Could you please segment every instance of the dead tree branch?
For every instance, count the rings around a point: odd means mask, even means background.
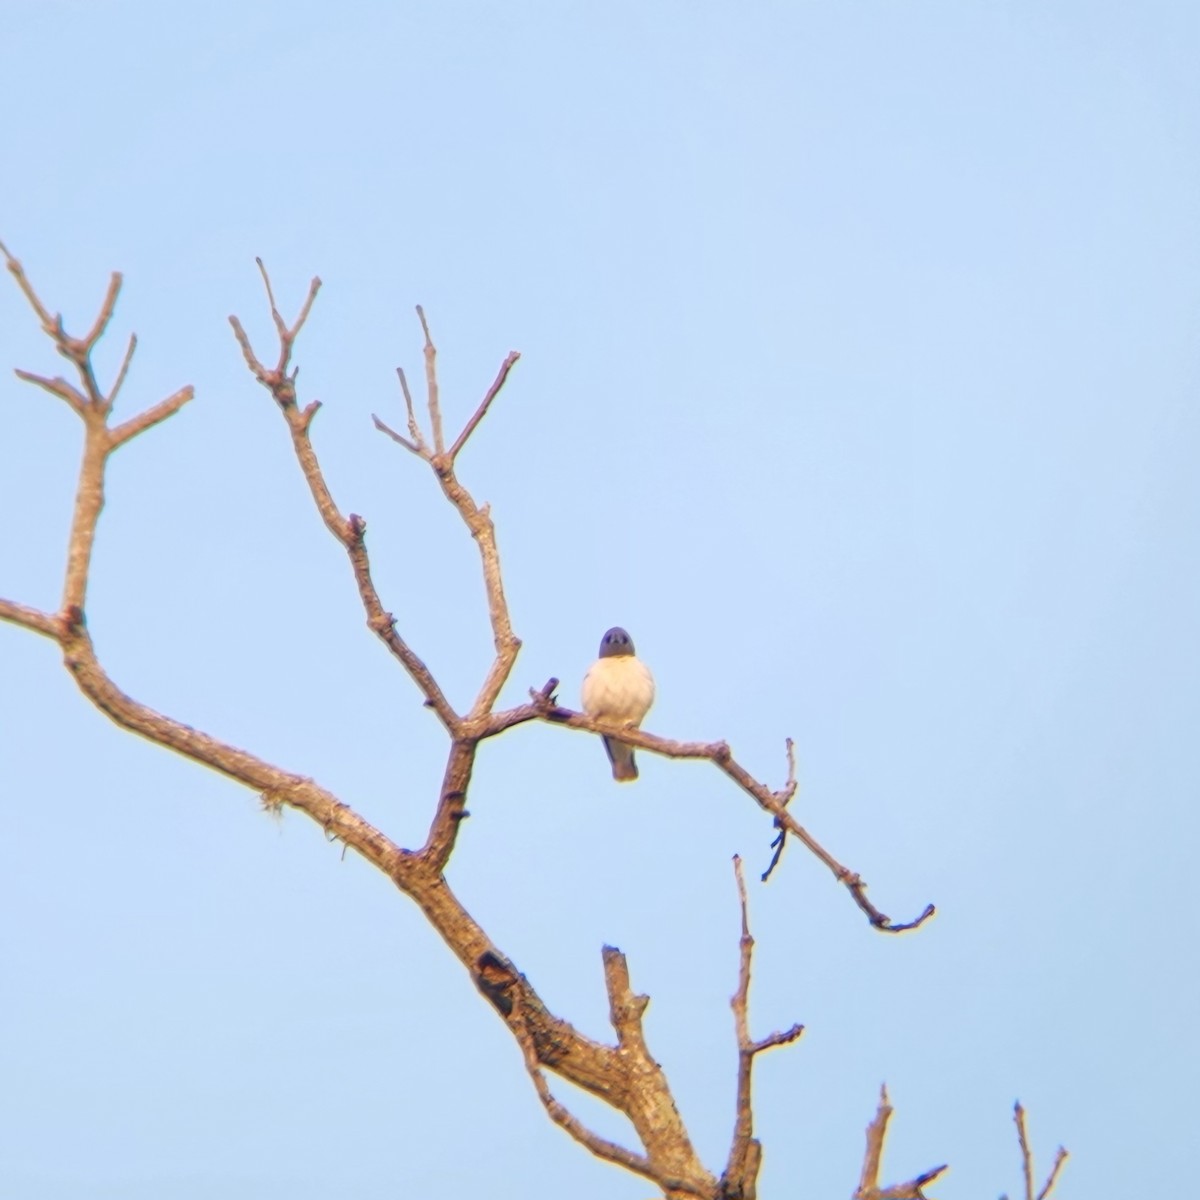
[[[949,1169],[945,1164],[925,1172],[902,1184],[880,1187],[879,1180],[889,1120],[893,1112],[885,1085],[881,1090],[877,1112],[867,1128],[866,1147],[859,1185],[852,1200],[929,1200],[923,1189]]]
[[[772,1033],[759,1040],[752,1039],[749,1028],[748,1006],[754,941],[749,928],[748,901],[740,857],[735,855],[733,861],[740,908],[741,924],[738,983],[730,1004],[734,1013],[738,1055],[738,1063],[734,1133],[730,1152],[722,1178],[723,1194],[733,1200],[755,1200],[757,1176],[761,1163],[761,1144],[753,1137],[752,1070],[755,1057],[764,1051],[796,1041],[805,1030],[798,1022],[785,1031]]]
[[[492,403],[504,385],[511,369],[520,358],[519,352],[514,351],[509,353],[501,365],[496,378],[487,391],[478,408],[466,424],[450,450],[450,459],[455,459],[475,429],[486,414]]]
[[[777,817],[774,824],[778,832],[771,844],[773,853],[767,868],[760,876],[761,882],[766,883],[780,862],[786,845],[787,828]],[[786,807],[796,793],[796,773],[795,750],[793,741],[789,736],[786,740],[788,771],[787,783],[783,789],[781,803]]]
[[[332,498],[308,438],[315,402],[300,410],[295,397],[296,369],[289,370],[292,348],[320,285],[315,279],[299,316],[290,327],[279,313],[265,269],[262,273],[281,350],[273,368],[261,363],[236,317],[231,323],[250,370],[275,399],[288,424],[297,457],[323,521],[347,551],[370,624],[413,677],[452,735],[444,785],[426,846],[416,852],[402,848],[318,784],[155,710],[125,694],[102,668],[86,625],[85,600],[108,460],[121,445],[177,412],[193,393],[185,388],[114,430],[108,427],[109,405],[94,383],[89,350],[110,319],[120,278],[111,287],[89,337],[74,340],[48,312],[11,255],[7,263],[56,346],[75,361],[78,346],[81,389],[65,384],[47,390],[69,397],[84,425],[84,446],[67,557],[62,609],[53,615],[7,599],[0,600],[0,618],[57,641],[80,691],[117,724],[215,770],[256,791],[269,806],[293,806],[387,875],[420,908],[516,1038],[550,1115],[599,1155],[655,1180],[667,1196],[717,1200],[716,1182],[699,1161],[684,1128],[663,1073],[646,1046],[640,1022],[647,1000],[631,993],[624,956],[606,947],[605,974],[617,1044],[608,1046],[589,1038],[549,1011],[526,978],[499,951],[450,890],[442,872],[452,846],[479,741],[486,731],[486,721],[455,714],[426,667],[397,635],[374,590],[364,543],[365,522],[358,516],[343,517]],[[586,1133],[549,1095],[542,1069],[552,1070],[629,1117],[646,1151],[641,1156]],[[463,492],[456,495],[452,467],[443,455],[435,455],[434,469],[465,518],[490,541],[491,555],[483,555],[490,597],[505,620],[493,622],[503,632],[507,620],[489,520]]]
[[[559,681],[552,678],[541,690],[531,690],[529,703],[495,713],[488,724],[485,736],[493,736],[520,723],[536,720],[592,733],[618,735],[624,742],[669,758],[708,760],[733,781],[765,811],[773,816],[777,827],[795,837],[844,885],[873,927],[883,932],[896,934],[918,928],[936,913],[935,905],[930,904],[913,920],[897,923],[875,906],[866,895],[867,884],[860,875],[844,866],[811,835],[786,808],[796,791],[794,756],[790,738],[787,745],[788,778],[783,788],[776,792],[757,780],[734,759],[727,742],[686,742],[665,738],[640,729],[630,729],[603,722],[557,704],[553,696]]]
[[[596,1156],[656,1182],[668,1197],[691,1196],[711,1199],[717,1195],[717,1182],[703,1167],[692,1148],[661,1068],[649,1053],[641,1029],[641,1016],[648,1002],[647,996],[634,996],[630,988],[626,960],[619,950],[604,946],[603,957],[610,1002],[610,1017],[618,1036],[617,1054],[625,1075],[621,1109],[633,1124],[648,1153],[641,1155],[594,1133],[558,1102],[550,1091],[530,1037],[518,1032],[525,1063],[539,1097],[552,1120]]]
[[[478,545],[496,656],[467,717],[475,725],[487,718],[510,675],[522,644],[514,634],[504,589],[495,530],[487,503],[479,507],[455,474],[456,457],[490,407],[520,356],[515,350],[507,355],[495,380],[447,454],[444,449],[435,349],[423,309],[416,307],[424,336],[428,407],[433,439],[433,450],[426,441],[415,414],[411,395],[403,369],[396,369],[406,404],[409,438],[402,436],[373,414],[375,427],[430,465],[446,498],[455,508]]]
[[[1054,1162],[1044,1185],[1035,1195],[1035,1172],[1034,1159],[1027,1135],[1025,1110],[1018,1100],[1014,1106],[1014,1119],[1018,1133],[1018,1140],[1021,1153],[1025,1200],[1048,1200],[1056,1184],[1062,1168],[1069,1156],[1068,1151],[1060,1145],[1057,1150]]]
[[[455,475],[455,458],[500,391],[519,355],[512,351],[503,362],[495,380],[447,454],[440,451],[436,426],[431,449],[419,425],[404,372],[397,369],[406,406],[409,436],[405,438],[373,414],[375,427],[431,466],[445,495],[459,512],[479,548],[497,655],[462,729],[478,739],[494,736],[526,721],[541,720],[593,733],[612,733],[618,730],[554,703],[552,696],[557,680],[531,695],[531,702],[500,712],[492,711],[500,692],[510,675],[521,643],[513,632],[503,586],[494,528],[487,504],[479,508]],[[733,757],[727,743],[685,743],[634,730],[620,730],[622,740],[672,758],[708,758],[772,816],[779,833],[773,845],[775,852],[764,880],[778,863],[788,832],[797,838],[847,889],[874,928],[893,934],[917,928],[936,913],[932,903],[914,920],[896,923],[867,898],[865,881],[831,855],[786,809],[797,790],[793,742],[787,739],[788,778],[782,790],[773,791],[753,778]],[[425,358],[430,422],[441,421],[436,374],[436,354],[425,313],[417,308],[425,342]],[[455,813],[447,811],[444,820],[455,820]],[[452,845],[453,835],[438,840]]]
[[[369,626],[406,670],[451,735],[456,732],[461,721],[428,668],[395,629],[395,618],[385,610],[373,581],[365,539],[366,521],[356,514],[342,516],[327,485],[309,435],[311,423],[320,406],[315,399],[302,409],[298,406],[296,390],[297,369],[288,370],[295,341],[308,317],[322,282],[315,276],[296,321],[288,327],[276,306],[267,271],[259,258],[258,263],[281,345],[275,366],[268,368],[259,360],[237,316],[229,316],[230,323],[249,369],[261,385],[271,394],[287,422],[298,461],[323,522],[347,552]]]
[[[56,641],[81,692],[115,723],[250,787],[270,805],[294,807],[389,877],[420,909],[514,1036],[540,1100],[552,1119],[597,1156],[652,1180],[672,1200],[754,1200],[762,1149],[753,1135],[752,1066],[757,1054],[799,1038],[801,1026],[757,1040],[750,1036],[748,1010],[753,945],[741,862],[734,859],[741,914],[738,985],[732,1000],[738,1051],[735,1121],[730,1156],[719,1180],[702,1165],[678,1111],[665,1074],[648,1048],[642,1021],[649,999],[632,991],[625,955],[610,946],[602,951],[614,1046],[595,1041],[549,1011],[529,981],[495,945],[450,889],[443,873],[455,847],[479,745],[484,740],[532,719],[591,733],[619,734],[622,740],[667,757],[708,759],[773,817],[778,832],[772,869],[789,834],[798,840],[843,884],[874,927],[891,933],[917,927],[934,913],[932,904],[914,921],[896,925],[867,899],[865,883],[824,849],[787,809],[797,789],[794,747],[787,741],[788,780],[777,792],[755,779],[735,760],[727,743],[682,742],[605,724],[555,704],[553,679],[521,706],[498,712],[494,708],[522,646],[512,628],[489,505],[478,505],[456,476],[456,459],[497,398],[520,355],[513,351],[447,451],[434,345],[424,311],[417,311],[423,333],[429,436],[422,431],[404,373],[398,372],[409,424],[407,438],[375,418],[377,427],[427,463],[478,546],[496,654],[467,713],[456,711],[426,664],[399,633],[373,582],[363,517],[342,511],[333,496],[311,442],[311,425],[321,403],[299,404],[293,352],[321,285],[315,277],[292,324],[281,315],[267,270],[258,262],[279,349],[273,366],[260,358],[236,315],[229,320],[248,369],[274,400],[287,425],[298,464],[324,525],[345,550],[369,627],[409,675],[450,736],[442,786],[424,845],[415,851],[399,845],[320,785],[149,707],[122,691],[99,662],[86,622],[87,590],[109,459],[121,446],[176,414],[193,397],[191,386],[180,389],[113,428],[109,423],[112,407],[125,384],[137,343],[132,336],[112,386],[105,395],[95,378],[91,352],[111,322],[122,279],[114,273],[96,318],[85,337],[72,337],[39,298],[20,265],[0,244],[8,268],[59,354],[74,365],[79,383],[18,371],[18,376],[66,402],[83,423],[84,442],[64,573],[62,604],[54,614],[0,598],[0,618]],[[587,1130],[550,1092],[546,1070],[580,1087],[630,1119],[643,1152],[623,1148]],[[879,1168],[890,1109],[885,1092],[872,1125],[857,1200],[918,1200],[943,1167],[896,1187],[879,1188]],[[1036,1200],[1046,1200],[1066,1152],[1061,1152],[1046,1186]]]

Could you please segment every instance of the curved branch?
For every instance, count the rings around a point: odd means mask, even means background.
[[[69,614],[60,632],[65,664],[86,697],[118,725],[214,770],[262,794],[272,804],[286,803],[309,817],[400,884],[413,856],[311,779],[278,768],[252,754],[154,710],[128,696],[118,688],[101,666],[79,612]]]
[[[789,778],[783,789],[775,792],[756,779],[734,759],[727,742],[683,742],[598,720],[555,703],[554,693],[559,681],[553,678],[539,690],[532,690],[530,703],[496,713],[487,721],[484,736],[494,736],[515,725],[534,720],[590,733],[616,735],[624,742],[669,758],[708,760],[732,780],[764,810],[772,815],[778,828],[793,835],[821,862],[848,891],[856,904],[878,931],[894,934],[916,929],[936,914],[936,907],[929,903],[920,915],[912,921],[896,923],[869,900],[866,893],[867,885],[860,875],[844,866],[811,835],[791,814],[787,807],[796,790],[794,759],[789,745]]]

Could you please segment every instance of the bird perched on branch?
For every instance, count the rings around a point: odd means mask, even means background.
[[[605,633],[600,644],[599,657],[585,675],[581,691],[584,712],[592,718],[637,728],[655,699],[655,683],[650,670],[636,656],[632,640],[624,628],[614,627]],[[638,776],[633,747],[613,737],[605,735],[603,741],[611,763],[614,780],[625,782],[636,780]]]

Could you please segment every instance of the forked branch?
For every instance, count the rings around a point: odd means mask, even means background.
[[[1035,1195],[1035,1170],[1034,1159],[1027,1135],[1025,1110],[1018,1100],[1014,1106],[1014,1119],[1018,1133],[1018,1139],[1022,1162],[1024,1190],[1024,1200],[1048,1200],[1054,1190],[1062,1168],[1069,1156],[1068,1151],[1060,1145],[1057,1150],[1054,1162],[1043,1186]]]
[[[397,631],[393,615],[385,610],[374,583],[365,538],[367,522],[355,513],[344,517],[333,498],[310,440],[310,426],[321,404],[316,399],[301,410],[297,402],[296,383],[298,368],[288,371],[295,342],[311,310],[322,282],[315,276],[296,320],[289,326],[278,311],[266,266],[257,258],[279,340],[279,353],[275,367],[267,367],[258,357],[238,317],[231,315],[229,320],[250,372],[275,400],[288,425],[296,457],[323,522],[348,555],[368,625],[408,673],[445,726],[453,735],[461,721],[426,665]]]
[[[785,1031],[772,1033],[757,1041],[750,1036],[748,1008],[754,940],[749,929],[748,901],[740,856],[735,855],[733,861],[740,908],[741,926],[738,983],[730,1004],[734,1012],[738,1059],[734,1133],[730,1152],[722,1179],[724,1194],[737,1200],[755,1200],[757,1175],[761,1164],[761,1145],[753,1136],[752,1071],[755,1057],[764,1051],[796,1041],[805,1030],[798,1022]]]
[[[61,315],[51,316],[19,263],[0,242],[8,271],[13,275],[59,354],[73,363],[80,381],[78,387],[61,378],[51,379],[18,369],[17,376],[65,400],[84,425],[84,450],[73,511],[62,603],[59,615],[62,630],[72,625],[72,614],[82,613],[85,603],[96,524],[104,503],[104,477],[109,455],[139,433],[172,416],[194,397],[193,387],[187,385],[114,430],[107,427],[114,400],[127,375],[136,341],[132,336],[115,381],[107,396],[98,386],[91,358],[92,349],[110,323],[121,286],[121,274],[113,273],[102,306],[89,332],[81,339],[66,332]]]
[[[377,429],[430,465],[446,498],[454,506],[478,546],[496,655],[467,718],[476,725],[488,717],[511,672],[522,644],[513,631],[504,588],[496,535],[488,504],[479,506],[458,479],[455,468],[457,456],[496,398],[521,354],[512,350],[504,360],[492,384],[448,452],[444,448],[440,394],[436,370],[436,349],[423,308],[416,309],[425,340],[424,349],[428,410],[433,442],[431,450],[416,416],[411,393],[403,368],[396,368],[405,402],[409,438],[399,434],[374,413],[372,419]]]
[[[893,1110],[890,1104],[886,1086],[881,1088],[878,1110],[867,1128],[864,1158],[859,1185],[854,1194],[854,1200],[929,1200],[923,1189],[948,1170],[946,1164],[936,1167],[898,1185],[880,1186],[879,1181],[888,1126]]]
[[[518,1035],[527,1068],[539,1097],[551,1119],[597,1157],[654,1181],[668,1197],[690,1196],[713,1200],[721,1195],[718,1182],[703,1167],[693,1149],[660,1066],[647,1049],[641,1022],[649,998],[631,993],[626,959],[616,948],[604,947],[603,958],[610,1003],[610,1018],[619,1039],[615,1054],[621,1081],[611,1102],[631,1121],[647,1153],[636,1153],[591,1131],[552,1095],[530,1037]]]

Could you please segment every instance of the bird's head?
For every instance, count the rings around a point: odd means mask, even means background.
[[[615,627],[608,630],[603,636],[599,651],[599,657],[626,656],[633,656],[635,652],[631,637],[623,628]]]

